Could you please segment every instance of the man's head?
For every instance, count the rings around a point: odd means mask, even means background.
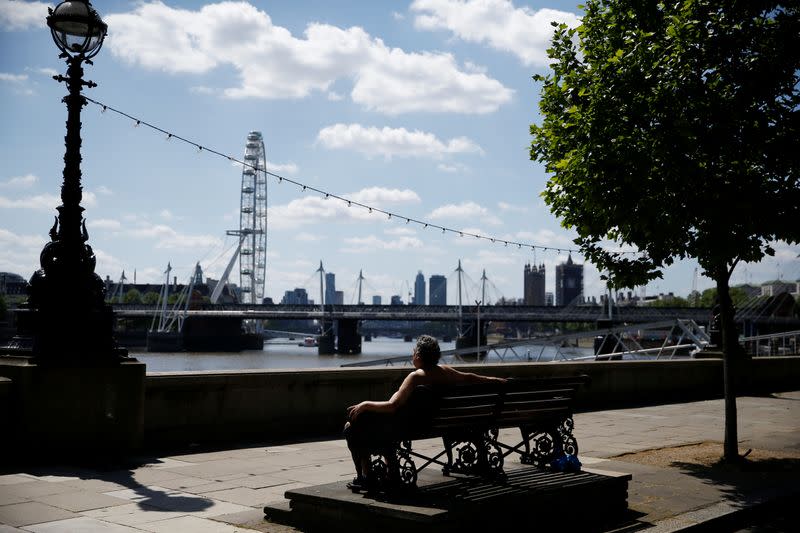
[[[438,362],[441,355],[441,351],[438,343],[436,339],[429,335],[422,335],[418,337],[414,352],[420,359],[423,367],[428,367],[435,366]]]

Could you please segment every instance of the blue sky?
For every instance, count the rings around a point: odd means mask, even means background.
[[[575,1],[421,0],[414,2],[229,2],[108,0],[94,3],[109,26],[109,36],[85,77],[99,83],[87,96],[218,151],[241,159],[248,131],[259,130],[264,136],[269,170],[317,188],[405,216],[464,231],[552,248],[571,248],[574,235],[563,229],[539,197],[547,178],[541,166],[528,160],[529,123],[537,121],[538,88],[530,76],[545,72],[551,19],[576,24],[580,14]],[[83,175],[85,216],[101,277],[137,274],[138,282],[157,282],[169,261],[180,281],[185,281],[198,260],[208,276],[219,277],[234,244],[224,231],[238,228],[240,168],[91,105],[83,109]],[[279,300],[284,291],[303,285],[314,295],[319,292],[315,271],[321,259],[349,304],[360,268],[366,277],[365,298],[407,293],[416,273],[448,275],[451,301],[456,297],[454,272],[458,259],[476,285],[484,269],[492,284],[487,299],[522,296],[523,264],[536,261],[547,265],[547,291],[553,290],[555,264],[567,259],[564,252],[519,249],[440,232],[373,214],[270,180],[266,295]],[[0,105],[2,109],[0,157],[0,270],[31,276],[60,200],[65,109],[60,100],[66,88],[49,77],[65,70],[45,25],[46,3],[0,0]],[[778,244],[775,258],[737,268],[733,282],[800,278],[800,248]],[[666,270],[664,278],[646,287],[647,294],[671,291],[683,296],[691,290],[696,262],[684,261]],[[595,268],[585,266],[585,294],[599,296],[605,289]],[[470,301],[478,297],[476,286],[468,283]],[[710,287],[711,281],[700,276],[698,287]]]

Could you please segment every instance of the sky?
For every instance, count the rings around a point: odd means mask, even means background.
[[[465,302],[480,298],[480,277],[486,269],[488,301],[522,297],[524,264],[546,264],[546,291],[554,291],[555,265],[566,260],[575,233],[563,228],[539,196],[548,178],[541,165],[529,160],[530,124],[539,121],[537,73],[547,73],[546,53],[554,21],[577,25],[581,14],[576,1],[471,0],[236,2],[105,0],[94,4],[109,27],[107,40],[83,77],[99,84],[84,93],[99,102],[233,158],[242,159],[249,130],[263,133],[268,171],[324,191],[397,215],[390,218],[269,178],[266,295],[278,302],[285,291],[304,286],[313,297],[319,294],[318,266],[336,274],[336,289],[344,291],[345,303],[354,303],[358,271],[365,277],[362,300],[399,294],[405,301],[418,271],[448,276],[448,302],[456,301],[456,267],[460,259],[465,273]],[[128,281],[159,283],[169,262],[180,282],[186,282],[198,260],[206,276],[220,277],[237,243],[225,231],[238,228],[242,168],[238,165],[89,103],[82,113],[84,212],[99,276],[118,280],[124,270]],[[48,4],[36,1],[0,0],[0,243],[0,270],[31,277],[60,202],[66,110],[61,100],[67,89],[51,77],[66,70],[45,24]],[[776,257],[736,267],[732,283],[800,279],[800,247],[776,243]],[[664,270],[664,277],[641,289],[648,295],[671,292],[682,296],[714,285],[697,271],[697,263],[686,259]],[[585,264],[584,293],[591,298],[606,292],[598,270]],[[404,217],[496,239],[494,243],[406,222]],[[496,241],[520,242],[552,250],[510,247]]]

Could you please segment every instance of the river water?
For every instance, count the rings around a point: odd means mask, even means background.
[[[263,350],[253,350],[234,353],[204,353],[194,352],[152,353],[131,351],[131,355],[146,363],[148,372],[239,370],[252,369],[330,368],[345,364],[379,360],[401,356],[411,356],[414,344],[403,340],[376,336],[371,342],[362,342],[362,355],[319,355],[316,347],[297,346],[302,339],[291,341],[287,339],[270,339],[265,344]],[[525,361],[528,357],[543,360],[552,360],[555,350],[548,348],[540,355],[540,347],[534,347],[529,352],[524,348],[516,349],[517,355],[508,352],[503,356],[506,361]],[[454,349],[454,342],[439,342],[442,350]],[[491,351],[486,362],[500,362],[500,357]]]

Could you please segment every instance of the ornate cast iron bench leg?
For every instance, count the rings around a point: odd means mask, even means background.
[[[562,420],[557,429],[560,439],[563,452],[569,455],[578,456],[578,446],[577,441],[573,435],[574,423],[573,419],[571,417],[567,417]]]
[[[531,464],[541,467],[547,465],[554,459],[559,456],[562,448],[562,439],[561,435],[556,428],[545,429],[540,427],[535,428],[523,426],[520,429],[523,439],[526,443],[526,451],[520,453],[520,462],[524,464]]]

